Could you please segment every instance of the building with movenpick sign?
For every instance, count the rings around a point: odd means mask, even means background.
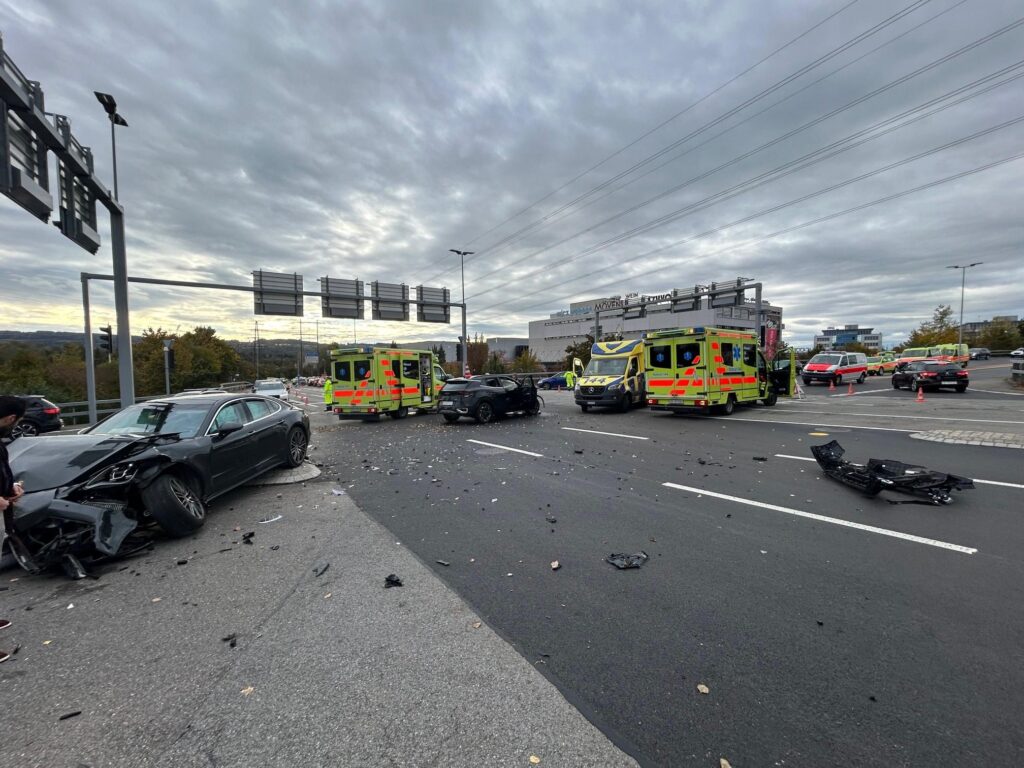
[[[529,349],[544,365],[560,365],[565,357],[567,347],[595,334],[595,319],[599,338],[611,335],[621,335],[623,339],[643,338],[648,332],[686,327],[705,326],[753,331],[757,326],[756,301],[746,295],[753,292],[753,286],[741,280],[695,287],[691,289],[678,289],[658,294],[627,294],[571,303],[568,309],[553,313],[547,318],[529,322]],[[773,351],[782,332],[782,308],[762,299],[762,343]]]

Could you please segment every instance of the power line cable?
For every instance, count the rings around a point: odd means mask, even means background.
[[[891,163],[785,202],[756,212],[722,225],[619,262],[618,266],[635,261],[677,246],[715,234],[727,229],[821,196],[894,169],[985,136],[1024,121],[1023,115]],[[516,300],[535,295],[606,271],[602,268],[590,272],[575,276],[568,280],[518,296]],[[514,299],[509,299],[492,304],[490,309],[510,303]]]
[[[655,172],[705,146],[784,103],[903,38],[961,6],[969,0],[958,0],[955,4],[937,13],[925,20],[804,86],[699,143],[679,153],[639,175],[584,203],[554,221],[563,221]],[[514,239],[508,239],[499,246],[492,247],[492,251],[499,250],[520,240],[532,231],[553,221],[547,217],[543,222],[539,221],[514,233]]]
[[[750,247],[774,238],[804,229],[879,205],[899,199],[974,175],[1024,158],[1023,152],[911,188],[836,212],[778,230],[745,242],[734,245],[703,255],[704,258],[716,257],[728,253]],[[646,277],[665,270],[663,265],[631,276],[631,279]],[[553,300],[547,300],[519,308],[518,312],[550,305]],[[620,281],[614,280],[595,286],[592,290],[599,290],[616,285]],[[640,258],[665,249],[659,248],[635,258]],[[485,315],[483,322],[489,320]]]
[[[762,151],[844,112],[862,103],[950,61],[1024,24],[1024,17],[1018,20],[879,88],[779,136],[710,170],[691,178],[672,188],[571,235],[553,244],[516,259],[477,278],[478,282],[498,272],[537,256],[648,205]],[[592,254],[604,248],[653,228],[668,221],[677,213],[688,210],[689,206],[616,236],[592,245],[560,263],[561,265]],[[476,298],[497,289],[488,288],[466,298]],[[527,273],[526,277],[542,272],[546,269],[541,267]]]
[[[768,87],[704,125],[589,190],[550,214],[549,217],[571,206],[655,160],[683,143],[725,120],[816,68],[924,6],[933,0],[914,0],[909,5],[847,41]],[[476,254],[477,258],[491,250],[492,247],[478,249]],[[454,267],[437,274],[432,280],[454,269]]]

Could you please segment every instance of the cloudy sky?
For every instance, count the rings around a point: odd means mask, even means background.
[[[320,276],[447,286],[460,297],[458,262],[448,248],[476,251],[464,265],[471,334],[526,336],[527,323],[580,300],[632,292],[654,293],[743,275],[763,281],[766,298],[783,307],[788,339],[799,346],[824,326],[860,322],[898,341],[943,303],[959,308],[960,274],[946,265],[985,262],[968,272],[966,321],[1024,312],[1024,121],[1024,9],[1018,0],[745,0],[588,1],[380,0],[320,2],[0,0],[4,49],[28,78],[42,82],[48,110],[69,115],[76,138],[94,149],[99,177],[112,184],[108,122],[92,90],[111,92],[130,125],[118,133],[119,188],[126,215],[130,275],[247,284],[254,269],[302,273],[308,291]],[[0,197],[1,329],[82,329],[79,272],[110,272],[109,236],[101,212],[102,249],[93,257],[6,199]],[[251,337],[254,318],[249,294],[131,286],[132,330],[212,325],[229,338]],[[366,322],[355,328],[360,340],[456,338],[459,327]],[[95,286],[93,323],[113,320],[112,290]],[[296,336],[298,320],[261,317],[261,335]],[[352,340],[352,321],[323,320],[320,338]],[[306,333],[320,313],[315,299],[307,298]]]

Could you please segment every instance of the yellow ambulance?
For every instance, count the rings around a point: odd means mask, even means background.
[[[778,394],[769,376],[769,368],[758,346],[756,333],[738,330],[693,327],[649,333],[646,338],[647,404],[653,410],[731,414],[737,405],[761,402],[767,406],[775,406]]]
[[[361,345],[331,350],[331,378],[333,385],[333,412],[341,419],[359,419],[378,422],[385,414],[395,419],[405,418],[411,410],[436,410],[438,394],[448,376],[437,362],[434,354],[430,351],[374,347],[367,345]]]

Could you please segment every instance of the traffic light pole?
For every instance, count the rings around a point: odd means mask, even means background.
[[[111,220],[111,242],[117,338],[120,402],[122,408],[134,404],[135,400],[132,343],[129,318],[128,285],[123,208],[114,200],[108,207]]]
[[[81,277],[84,318],[84,349],[88,414],[89,423],[94,424],[98,420],[97,407],[94,354],[93,342],[91,328],[88,281],[88,277],[84,272]]]

